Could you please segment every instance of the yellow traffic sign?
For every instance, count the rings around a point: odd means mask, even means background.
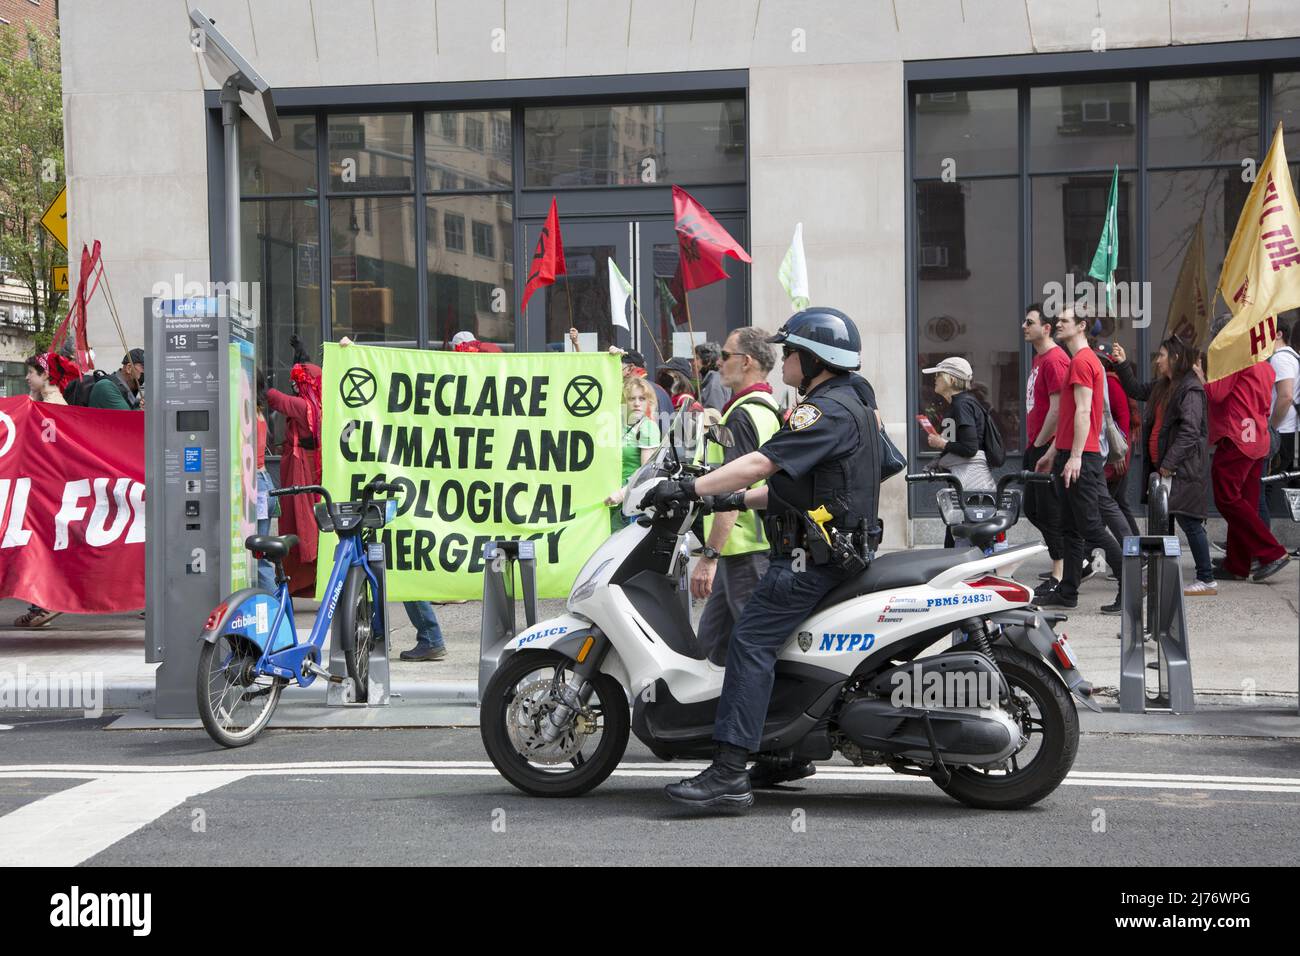
[[[63,267],[53,267],[53,286],[55,291],[62,292],[67,292],[70,290],[69,281],[69,268],[65,266]]]
[[[61,246],[66,250],[68,249],[67,207],[66,185],[43,214],[40,222]]]

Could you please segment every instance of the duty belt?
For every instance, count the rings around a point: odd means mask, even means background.
[[[880,523],[868,532],[863,521],[860,528],[849,530],[818,522],[811,517],[795,511],[767,515],[765,525],[773,554],[778,557],[790,557],[802,552],[815,566],[834,565],[853,573],[865,570],[881,540],[883,527]]]

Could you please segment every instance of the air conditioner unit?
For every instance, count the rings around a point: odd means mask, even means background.
[[[1082,110],[1082,118],[1085,123],[1110,122],[1110,101],[1102,99],[1086,99],[1081,102]]]
[[[923,268],[947,268],[949,264],[949,251],[946,246],[938,245],[922,246],[921,253],[921,264]]]

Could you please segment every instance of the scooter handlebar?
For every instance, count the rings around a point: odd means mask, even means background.
[[[964,491],[959,479],[953,474],[942,472],[927,471],[920,473],[910,473],[904,476],[907,483],[943,482],[950,485],[960,494]]]

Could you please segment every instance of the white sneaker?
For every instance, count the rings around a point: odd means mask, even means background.
[[[1184,596],[1212,596],[1217,595],[1217,582],[1204,582],[1196,580],[1184,588]]]

